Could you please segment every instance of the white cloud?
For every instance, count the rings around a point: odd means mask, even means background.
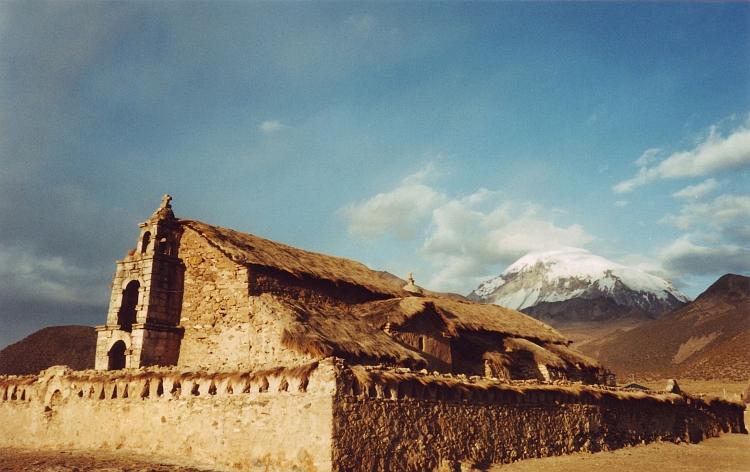
[[[718,130],[724,123],[712,126],[696,140],[691,149],[659,157],[661,149],[649,149],[635,162],[640,168],[635,177],[615,185],[612,190],[617,193],[626,193],[651,182],[666,179],[680,179],[711,176],[699,183],[687,186],[670,195],[682,201],[678,212],[665,215],[659,222],[684,230],[684,234],[670,245],[660,251],[655,259],[656,265],[651,271],[665,277],[682,280],[721,275],[731,272],[746,273],[750,268],[750,198],[740,183],[741,192],[733,194],[716,195],[723,186],[734,187],[737,183],[736,175],[725,174],[730,171],[750,169],[750,121],[724,135]],[[712,177],[723,173],[727,179],[723,182]],[[731,116],[727,121],[737,119]]]
[[[750,249],[732,245],[700,246],[692,243],[689,235],[685,235],[661,252],[659,258],[662,265],[665,269],[682,275],[709,275],[731,273],[746,273],[750,271]]]
[[[388,233],[394,233],[397,238],[406,239],[417,235],[417,228],[422,227],[426,235],[419,252],[426,258],[432,268],[432,277],[423,284],[434,290],[466,292],[467,286],[473,288],[490,276],[498,274],[489,273],[499,264],[509,264],[529,252],[564,246],[581,246],[595,239],[579,225],[559,227],[553,222],[560,210],[546,210],[537,205],[504,200],[502,193],[483,189],[462,198],[452,198],[425,185],[424,180],[436,173],[432,167],[406,178],[398,188],[391,192],[379,194],[364,203],[350,204],[336,212],[345,218],[350,233],[371,241]]]
[[[633,191],[637,187],[644,185],[654,180],[657,175],[656,171],[652,169],[641,168],[638,174],[633,178],[615,185],[613,189],[615,193],[627,193]]]
[[[747,226],[750,221],[750,196],[726,195],[719,196],[709,203],[691,202],[683,206],[679,216],[668,214],[660,222],[672,225],[685,230],[704,227],[715,232],[723,232],[727,227]]]
[[[629,202],[626,200],[619,200],[615,202],[615,206],[619,207],[623,207],[627,206]]]
[[[488,198],[498,196],[489,191],[483,190],[463,199],[450,201],[434,211],[430,232],[421,250],[437,271],[429,282],[430,286],[438,290],[460,291],[470,279],[475,286],[489,276],[488,271],[497,264],[509,264],[531,251],[539,251],[564,246],[581,246],[595,239],[579,225],[560,227],[554,224],[552,212],[545,212],[540,206],[528,203],[506,202],[489,212],[478,211],[474,207]]]
[[[716,126],[712,126],[705,137],[699,141],[693,149],[674,153],[653,167],[648,167],[658,153],[658,149],[651,149],[645,152],[635,163],[641,168],[636,176],[613,187],[615,193],[625,193],[658,179],[676,179],[711,175],[742,168],[750,168],[750,127],[745,126],[736,130],[726,137],[722,136]]]
[[[679,191],[672,194],[673,197],[687,199],[701,199],[711,193],[719,187],[719,185],[715,179],[708,179],[701,183],[693,186],[689,186]]]
[[[286,127],[280,121],[276,120],[269,120],[271,121],[266,121],[262,123],[258,128],[265,133],[272,133],[280,130]]]
[[[347,221],[350,234],[357,235],[368,241],[375,239],[389,233],[394,233],[398,239],[408,239],[414,236],[416,224],[427,218],[433,210],[445,201],[446,197],[421,182],[435,170],[429,167],[424,170],[410,176],[403,180],[401,186],[391,192],[378,194],[365,202],[357,204],[353,203],[338,210],[337,214]]]
[[[652,148],[645,151],[635,163],[638,167],[644,167],[656,161],[658,154],[660,150],[659,148]]]

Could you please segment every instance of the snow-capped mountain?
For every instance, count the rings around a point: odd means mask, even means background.
[[[642,271],[617,264],[579,248],[565,248],[547,252],[529,254],[521,258],[498,276],[483,283],[467,297],[471,300],[495,304],[521,311],[536,318],[548,321],[588,321],[620,318],[628,316],[654,318],[680,307],[689,302],[690,298],[675,289],[670,282]]]

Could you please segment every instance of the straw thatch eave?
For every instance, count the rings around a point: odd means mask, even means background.
[[[416,324],[431,331],[441,332],[454,336],[458,336],[454,324],[442,311],[437,308],[431,299],[415,296],[414,297],[398,298],[359,304],[352,307],[352,312],[372,326],[382,330],[387,324],[393,329],[401,328],[408,331]]]
[[[261,267],[289,274],[302,281],[320,280],[328,282],[335,286],[347,285],[364,289],[375,295],[376,298],[404,297],[408,293],[384,279],[376,272],[356,261],[312,252],[299,249],[253,235],[211,225],[196,220],[177,220],[181,225],[194,231],[234,262],[241,265]]]
[[[419,368],[426,366],[426,361],[416,350],[394,339],[342,309],[336,306],[303,305],[295,301],[279,298],[269,294],[263,294],[259,298],[274,314],[283,327],[281,343],[287,348],[319,359],[331,356],[341,357],[352,362],[383,363]]]
[[[543,347],[570,364],[583,369],[599,369],[603,367],[601,363],[595,359],[587,356],[564,345],[548,343],[544,343]]]
[[[458,301],[442,298],[420,297],[409,297],[405,298],[385,300],[353,305],[352,312],[377,327],[382,327],[387,321],[396,326],[404,326],[412,317],[433,309],[443,318],[447,331],[455,336],[461,333],[490,333],[533,340],[539,343],[567,344],[568,340],[551,327],[522,313],[495,305]]]
[[[524,338],[543,343],[567,344],[568,340],[561,334],[551,327],[531,317],[517,311],[495,305],[451,300],[447,299],[434,299],[436,307],[453,320],[457,330],[472,332],[492,332],[515,337]]]
[[[504,341],[505,353],[511,353],[514,351],[523,351],[529,353],[533,358],[535,363],[562,370],[565,370],[568,366],[565,361],[554,353],[526,339],[518,338],[506,338]]]

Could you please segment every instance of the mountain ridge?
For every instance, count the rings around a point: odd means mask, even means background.
[[[691,299],[675,289],[670,282],[642,271],[618,264],[579,248],[563,248],[551,251],[530,253],[518,260],[501,274],[483,283],[468,296],[469,300],[495,304],[520,311],[541,320],[549,322],[584,321],[602,321],[622,318],[632,315],[649,318],[656,318],[684,305]]]
[[[705,380],[717,378],[745,381],[750,377],[750,277],[728,274],[720,278],[692,302],[658,319],[644,323],[630,330],[618,332],[600,342],[581,345],[581,351],[598,359],[618,374],[661,377],[670,376]]]

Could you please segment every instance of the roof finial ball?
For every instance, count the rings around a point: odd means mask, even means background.
[[[413,275],[414,274],[410,271],[408,274],[408,283],[402,288],[406,291],[415,294],[422,294],[423,292],[421,288],[415,285]]]

